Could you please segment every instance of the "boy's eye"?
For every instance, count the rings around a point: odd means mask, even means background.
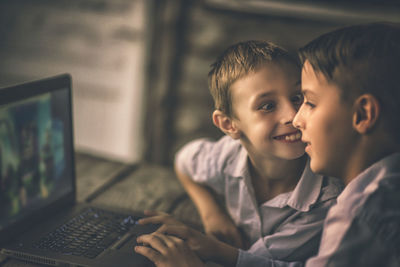
[[[266,111],[270,111],[274,109],[276,105],[274,102],[268,102],[270,103],[265,103],[260,106],[259,109],[262,110]]]
[[[304,99],[302,94],[300,93],[295,95],[291,98],[291,101],[296,105],[300,105],[302,104]]]
[[[311,108],[314,108],[315,106],[315,105],[307,101],[306,101],[303,103]]]

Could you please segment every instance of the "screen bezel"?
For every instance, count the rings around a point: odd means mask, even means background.
[[[54,213],[61,208],[75,204],[76,194],[75,164],[74,157],[72,107],[72,92],[71,88],[72,84],[72,77],[68,74],[63,74],[57,76],[40,80],[12,86],[0,89],[0,106],[22,100],[63,89],[67,89],[68,94],[66,106],[68,108],[66,122],[66,127],[69,127],[70,131],[67,131],[68,135],[66,135],[64,141],[68,143],[64,146],[69,149],[66,153],[66,163],[71,167],[72,191],[61,197],[52,203],[49,204],[37,211],[33,212],[26,216],[24,220],[18,220],[0,230],[0,245],[4,244],[12,239],[17,237],[19,233],[24,231],[50,214]]]

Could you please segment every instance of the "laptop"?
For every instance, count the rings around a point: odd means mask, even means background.
[[[94,207],[87,203],[76,203],[76,182],[74,162],[71,80],[70,75],[64,74],[55,77],[0,89],[0,243],[1,253],[7,256],[30,262],[53,266],[74,266],[78,267],[91,266],[101,267],[106,266],[154,266],[151,262],[141,255],[135,253],[133,248],[138,235],[152,232],[157,229],[156,225],[138,225],[137,221],[142,215],[130,211],[110,210],[99,207]]]

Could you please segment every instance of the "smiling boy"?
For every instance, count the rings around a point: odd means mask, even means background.
[[[311,159],[310,165],[313,172],[340,177],[347,186],[337,200],[337,205],[331,208],[325,221],[323,235],[318,255],[307,262],[307,266],[400,266],[400,103],[400,30],[399,25],[377,23],[344,28],[321,36],[300,50],[300,56],[303,63],[302,76],[302,89],[304,96],[304,102],[294,120],[294,125],[302,131],[302,139],[307,145],[305,150]]]
[[[178,152],[175,163],[177,175],[199,210],[206,233],[241,249],[239,259],[244,260],[249,254],[283,260],[303,261],[315,253],[318,245],[323,220],[329,207],[335,203],[336,196],[340,193],[341,185],[333,178],[315,175],[309,171],[300,132],[292,124],[293,119],[303,100],[300,90],[300,68],[297,61],[283,49],[269,42],[263,41],[249,41],[236,44],[225,50],[212,66],[209,75],[209,86],[216,108],[212,115],[213,123],[227,135],[216,141],[201,139],[190,143]],[[223,204],[218,203],[215,195],[223,199]]]

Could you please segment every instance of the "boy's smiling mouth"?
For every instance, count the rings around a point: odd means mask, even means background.
[[[301,136],[302,136],[300,131],[294,131],[296,132],[288,133],[286,134],[273,137],[273,139],[280,141],[289,142],[296,142],[301,141]]]

